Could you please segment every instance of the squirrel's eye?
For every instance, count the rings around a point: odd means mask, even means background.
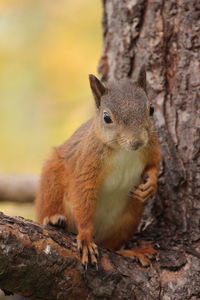
[[[110,124],[108,123],[112,123],[112,119],[111,118],[107,112],[104,112],[103,114],[103,118],[105,122],[105,123]]]
[[[151,104],[150,103],[149,114],[151,116],[153,116],[154,112],[154,106]]]

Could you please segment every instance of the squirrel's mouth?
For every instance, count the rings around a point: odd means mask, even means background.
[[[147,143],[147,142],[140,140],[139,141],[129,142],[128,141],[125,143],[120,143],[120,147],[126,150],[127,151],[136,151],[144,147]]]
[[[129,142],[131,141],[127,141],[122,143],[120,142],[119,144],[120,148],[121,148],[127,151],[137,151],[141,149],[147,145],[148,143],[148,138],[147,140],[143,140],[135,141],[133,142],[134,141]]]
[[[132,150],[135,151],[142,147],[143,145],[144,147],[144,142],[142,141],[136,141],[138,142],[134,142],[131,146]]]

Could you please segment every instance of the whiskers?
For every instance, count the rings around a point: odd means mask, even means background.
[[[125,136],[120,136],[122,137],[117,137],[107,141],[107,144],[111,146],[113,146],[113,148],[122,148],[128,150],[126,151],[131,151],[136,150],[147,145],[149,141],[149,140],[148,136],[146,139],[140,141],[140,140],[135,139],[131,139]],[[141,142],[141,145],[136,146],[137,142]],[[156,134],[156,131],[155,132]]]
[[[118,140],[119,145],[126,148],[129,147],[129,143],[130,144],[128,139],[125,137],[120,137]]]
[[[120,137],[118,138],[119,137],[112,139],[108,141],[108,144],[121,144],[119,145],[123,144],[126,144],[127,143],[127,139],[124,137]]]

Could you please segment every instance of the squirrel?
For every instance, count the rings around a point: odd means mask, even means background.
[[[89,81],[95,102],[96,110],[95,116],[84,124],[62,145],[55,147],[43,167],[36,202],[37,219],[40,223],[66,227],[67,231],[77,234],[77,247],[80,252],[82,262],[86,268],[89,262],[97,266],[98,260],[98,246],[106,248],[128,256],[137,256],[144,266],[147,262],[144,251],[140,252],[136,249],[120,250],[123,245],[131,238],[136,231],[141,219],[145,202],[156,192],[159,167],[161,158],[159,141],[156,132],[153,120],[154,108],[148,98],[145,66],[140,71],[136,81],[126,78],[116,81],[103,82],[93,75],[89,75]],[[152,247],[147,254],[155,253]]]

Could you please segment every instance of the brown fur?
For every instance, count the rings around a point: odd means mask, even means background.
[[[51,218],[55,215],[63,215],[67,217],[67,230],[75,232],[78,234],[77,238],[80,248],[87,246],[91,255],[95,251],[93,242],[94,222],[94,217],[98,192],[104,179],[112,170],[112,164],[108,164],[107,161],[112,161],[115,147],[131,147],[130,139],[132,139],[134,144],[138,139],[146,141],[146,136],[149,136],[147,144],[139,149],[145,167],[142,176],[148,175],[152,189],[146,191],[152,195],[156,189],[160,158],[160,150],[158,140],[152,122],[148,117],[147,104],[147,97],[144,89],[137,84],[130,81],[123,81],[117,84],[111,83],[100,89],[101,83],[95,77],[91,77],[91,86],[95,98],[97,109],[97,114],[95,118],[90,120],[84,124],[73,134],[71,138],[62,145],[53,149],[52,153],[44,165],[42,172],[39,190],[36,201],[37,218],[40,223],[44,222],[45,217]],[[117,224],[111,225],[110,231],[106,233],[106,237],[102,241],[94,240],[98,244],[109,249],[118,250],[134,234],[141,219],[143,208],[143,191],[134,188],[132,196],[127,196],[129,198],[121,216],[118,220]],[[114,139],[111,138],[112,142],[108,141],[107,128],[101,119],[102,113],[105,108],[108,109],[112,117],[117,124],[121,124]],[[84,260],[87,260],[87,252],[83,252]]]

